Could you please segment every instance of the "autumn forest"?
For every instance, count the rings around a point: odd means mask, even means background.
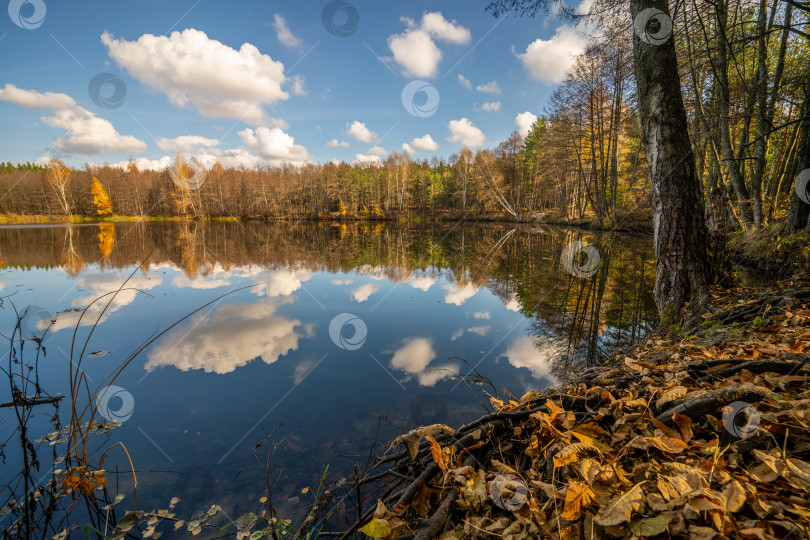
[[[626,222],[652,224],[651,189],[641,134],[631,37],[614,10],[598,14],[605,29],[575,62],[525,137],[517,131],[492,149],[464,149],[446,159],[418,160],[406,153],[393,152],[378,166],[357,163],[293,164],[253,169],[225,169],[217,163],[205,171],[201,182],[192,186],[173,181],[169,170],[140,170],[132,163],[125,169],[107,166],[70,169],[53,160],[46,168],[7,165],[0,170],[0,213],[11,215],[184,217],[189,218],[393,218],[409,215],[474,219],[493,215],[508,219],[588,220],[598,228],[612,228]],[[714,231],[757,229],[792,212],[792,228],[803,228],[809,206],[794,194],[794,177],[807,166],[808,40],[800,30],[809,16],[805,7],[788,2],[709,2],[685,2],[672,17],[681,85],[697,172],[703,187],[706,223]]]

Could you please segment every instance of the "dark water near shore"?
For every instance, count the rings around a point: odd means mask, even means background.
[[[97,457],[116,442],[123,442],[138,469],[138,506],[142,509],[165,507],[174,495],[185,501],[184,513],[216,502],[232,517],[255,509],[266,486],[262,464],[276,442],[270,468],[279,479],[273,501],[282,514],[295,514],[305,502],[300,489],[314,486],[326,463],[332,476],[348,475],[355,461],[365,461],[374,438],[385,441],[417,425],[439,422],[457,425],[486,413],[477,400],[489,403],[483,391],[521,395],[577,374],[615,348],[639,339],[654,324],[655,308],[651,293],[655,270],[650,240],[613,234],[592,234],[562,229],[462,224],[407,226],[367,223],[169,223],[0,227],[0,333],[8,337],[15,322],[12,302],[19,312],[30,306],[23,330],[35,336],[53,315],[57,318],[44,342],[48,354],[39,364],[40,385],[50,393],[68,394],[71,342],[77,323],[76,344],[83,343],[98,320],[81,366],[92,394],[111,383],[109,377],[143,342],[208,303],[158,339],[128,365],[113,383],[121,389],[105,406],[124,421],[122,427],[91,441]],[[128,471],[126,457],[118,446],[103,462],[108,471]],[[19,468],[19,452],[9,443],[0,478]],[[131,494],[132,476],[111,473],[109,488]],[[493,386],[462,382],[462,376],[485,376]],[[82,310],[98,297],[115,291],[128,279],[122,291],[92,305],[82,318]],[[13,411],[0,408],[0,429],[11,423]],[[1,386],[0,402],[10,400],[8,385]],[[31,425],[47,431],[46,418]],[[43,464],[43,475],[51,470],[49,460]]]

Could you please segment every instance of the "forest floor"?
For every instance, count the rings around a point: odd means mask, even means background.
[[[397,439],[408,450],[382,458],[400,479],[408,479],[404,489],[368,510],[354,529],[376,538],[608,538],[613,537],[786,539],[810,536],[810,273],[805,272],[758,286],[713,287],[710,310],[687,325],[654,334],[603,366],[593,367],[558,388],[490,401],[496,412],[455,430],[441,425],[419,428]]]

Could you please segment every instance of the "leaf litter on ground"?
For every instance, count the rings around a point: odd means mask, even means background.
[[[621,354],[609,364],[585,370],[580,377],[554,388],[506,401],[490,397],[497,412],[456,431],[445,426],[414,430],[394,441],[407,447],[407,454],[392,468],[413,474],[415,483],[389,508],[379,500],[373,516],[359,531],[373,538],[587,538],[747,538],[763,540],[810,537],[810,281],[798,277],[764,289],[713,289],[711,312],[688,324],[684,333],[659,332]],[[420,439],[427,438],[429,446],[420,452]]]

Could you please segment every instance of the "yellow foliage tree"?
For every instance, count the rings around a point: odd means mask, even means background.
[[[96,207],[96,211],[99,216],[106,216],[112,214],[113,210],[110,198],[100,181],[95,177],[93,177],[91,189],[93,197],[93,203]]]

